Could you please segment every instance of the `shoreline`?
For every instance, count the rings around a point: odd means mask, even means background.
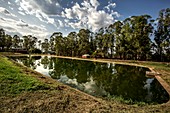
[[[78,60],[90,61],[94,62],[107,63],[121,64],[124,65],[137,66],[147,68],[149,68],[152,74],[153,73],[155,74],[153,75],[159,82],[164,88],[167,92],[169,95],[170,97],[170,86],[166,81],[162,79],[160,75],[161,75],[160,73],[156,71],[153,67],[150,67],[146,66],[133,63],[130,63],[126,61],[121,61],[123,62],[119,61],[115,61],[111,59],[101,59],[87,58],[83,58],[71,57],[63,56],[49,55],[45,55],[33,54],[30,56],[49,56],[59,58],[71,59]],[[28,56],[28,54],[23,55],[22,53],[22,55],[18,54],[19,55],[8,55],[11,56]],[[136,61],[139,62],[141,61]],[[7,54],[6,56],[8,56]]]

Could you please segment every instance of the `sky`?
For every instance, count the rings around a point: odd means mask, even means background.
[[[31,35],[36,37],[42,40],[51,36],[55,32],[62,32],[64,36],[67,36],[70,32],[74,31],[78,32],[81,28],[88,29],[94,32],[101,28],[101,27],[105,27],[119,20],[121,21],[131,16],[135,16],[147,14],[151,15],[155,20],[158,16],[158,14],[161,9],[170,8],[170,0],[0,0],[0,28],[4,29],[6,33],[13,35],[16,34],[20,36],[27,35]]]

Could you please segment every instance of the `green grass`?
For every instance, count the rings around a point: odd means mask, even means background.
[[[170,71],[170,65],[166,63],[152,62],[145,62],[142,64],[147,65],[157,68],[155,69],[164,69],[162,70]]]
[[[129,61],[126,62],[130,63],[141,64],[142,65],[152,67],[156,69],[159,69],[164,70],[168,72],[170,72],[170,63],[163,62],[159,62],[145,61],[136,61],[133,60]]]
[[[130,99],[126,100],[128,99],[125,99],[121,96],[114,96],[108,95],[107,98],[107,100],[111,101],[115,101],[113,102],[120,104],[124,104],[133,105],[140,106],[153,105],[158,103],[152,103],[140,102],[134,101]]]
[[[14,96],[14,95],[22,93],[20,92],[28,91],[32,91],[48,89],[50,87],[45,84],[39,81],[35,78],[25,74],[22,72],[21,68],[20,68],[16,66],[5,57],[0,56],[0,96],[5,96],[10,95]]]

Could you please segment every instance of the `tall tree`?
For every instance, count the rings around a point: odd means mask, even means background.
[[[68,49],[69,49],[71,53],[69,53],[70,57],[71,55],[72,57],[77,55],[78,53],[78,42],[77,33],[75,32],[70,32],[67,37],[68,39]],[[68,50],[68,52],[69,52],[69,51]]]
[[[136,51],[135,49],[135,57],[136,57],[135,59],[146,60],[148,55],[149,55],[151,46],[150,34],[152,33],[153,28],[149,20],[150,20],[151,16],[147,15],[143,15],[139,16],[133,16],[131,17],[131,21],[133,33],[133,40],[136,42],[135,47]]]
[[[78,46],[79,56],[80,56],[84,54],[90,54],[91,53],[90,46],[90,40],[91,32],[87,29],[80,29],[77,35],[78,35],[78,42],[79,48]]]
[[[3,52],[4,51],[5,43],[5,37],[6,39],[5,34],[5,30],[4,29],[0,29],[0,48]]]
[[[45,51],[43,52],[47,54],[49,50],[49,43],[48,39],[44,39],[44,42],[42,42],[42,50]]]
[[[12,45],[12,39],[11,35],[6,34],[6,44],[5,42],[6,46],[6,50],[9,51]]]
[[[20,37],[18,35],[14,35],[13,38],[13,42],[12,40],[13,44],[14,49],[15,48],[19,48],[20,44]]]
[[[155,31],[155,37],[154,39],[156,43],[157,47],[157,51],[159,59],[159,61],[163,61],[164,60],[163,58],[163,54],[164,54],[168,55],[170,51],[170,8],[166,8],[168,9],[162,10],[159,12],[159,17],[157,19],[158,23],[157,28]]]
[[[26,49],[29,54],[31,54],[33,50],[37,49],[36,48],[37,38],[32,36],[33,35],[29,35],[27,36],[23,36],[23,45],[24,49]]]
[[[62,46],[63,41],[62,43],[63,37],[61,32],[54,32],[51,37],[50,39],[54,38],[54,46],[55,44],[54,48],[55,46],[56,55],[61,55],[62,51],[61,52]]]
[[[96,48],[97,46],[96,50],[97,48],[97,54],[102,56],[103,58],[104,56],[103,50],[104,44],[103,38],[105,30],[104,28],[100,28],[96,34],[95,33],[96,43]]]
[[[123,41],[121,33],[123,23],[119,21],[118,21],[114,23],[110,26],[110,27],[114,29],[114,31],[115,41],[116,39],[115,44],[116,47],[115,48],[116,56],[119,56],[119,58],[122,58],[122,55],[124,51],[122,46],[123,44],[122,43]]]

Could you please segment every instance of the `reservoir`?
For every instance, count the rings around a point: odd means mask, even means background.
[[[36,71],[48,76],[58,81],[77,89],[94,96],[104,98],[111,98],[120,97],[124,99],[125,100],[130,100],[134,102],[143,102],[148,103],[159,104],[167,102],[169,100],[169,96],[167,92],[165,90],[155,78],[152,78],[146,77],[146,71],[150,70],[147,68],[135,66],[124,65],[120,64],[108,63],[102,63],[89,61],[77,60],[58,58],[54,57],[40,56],[35,56],[31,58],[25,57],[11,57],[11,58],[20,63],[24,64],[24,65],[33,69]]]

